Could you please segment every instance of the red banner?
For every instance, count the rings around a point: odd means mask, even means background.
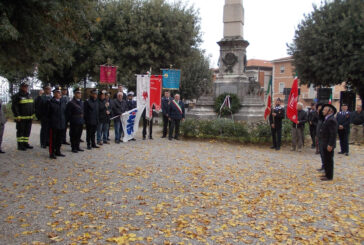
[[[150,79],[150,97],[149,106],[150,104],[149,118],[152,118],[152,114],[153,104],[155,108],[155,110],[160,111],[161,109],[161,101],[162,83],[162,76],[160,75],[154,76],[156,75],[152,75]]]
[[[299,78],[295,77],[289,97],[288,101],[287,110],[287,117],[293,122],[297,124],[298,122],[298,114],[297,110],[298,96],[298,79]]]
[[[104,65],[100,66],[100,83],[113,84],[116,82],[116,73],[117,67],[113,66],[102,66]]]

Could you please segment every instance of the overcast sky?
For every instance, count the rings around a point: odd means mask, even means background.
[[[247,59],[260,59],[271,60],[287,56],[286,47],[286,43],[291,43],[294,36],[295,29],[303,18],[305,14],[312,12],[313,9],[312,4],[320,5],[321,0],[243,0],[243,6],[245,10],[244,39],[250,43],[247,49]],[[203,34],[203,43],[201,47],[206,50],[207,54],[211,56],[211,63],[212,67],[217,67],[217,63],[219,56],[219,47],[216,42],[221,40],[223,36],[223,7],[226,0],[186,0],[189,4],[193,5],[200,10],[201,24],[201,30]]]

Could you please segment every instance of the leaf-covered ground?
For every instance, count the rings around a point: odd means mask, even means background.
[[[364,240],[364,176],[364,147],[352,146],[350,157],[335,155],[335,181],[322,183],[316,170],[320,165],[320,159],[310,148],[301,153],[290,152],[288,146],[277,152],[265,146],[254,146],[234,145],[213,142],[169,141],[155,136],[155,140],[142,141],[139,137],[136,142],[106,145],[99,149],[77,154],[71,153],[69,147],[63,147],[67,157],[54,160],[47,158],[47,151],[39,147],[39,125],[33,125],[31,141],[35,147],[33,151],[21,152],[15,150],[15,124],[7,123],[3,148],[8,153],[0,155],[0,244],[331,244],[363,244]]]

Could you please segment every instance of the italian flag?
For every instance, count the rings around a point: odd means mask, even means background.
[[[272,77],[271,77],[268,87],[266,94],[267,95],[266,106],[264,116],[264,118],[266,121],[271,112],[272,102],[272,98],[271,94],[272,90]]]
[[[332,91],[331,91],[329,99],[329,102],[327,103],[332,104]]]

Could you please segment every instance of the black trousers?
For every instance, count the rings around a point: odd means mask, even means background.
[[[316,144],[316,139],[315,141],[316,133],[316,126],[312,125],[311,124],[309,128],[310,130],[310,134],[312,142],[312,146],[315,146]]]
[[[153,121],[153,116],[150,120],[150,121],[145,118],[147,117],[143,117],[143,127],[142,134],[143,138],[145,138],[147,133],[146,129],[148,124],[149,121],[149,137],[152,137]]]
[[[169,130],[169,138],[170,140],[173,136],[173,131],[175,131],[174,138],[177,139],[179,138],[179,134],[180,122],[182,120],[178,119],[171,119],[171,124]]]
[[[40,137],[40,142],[41,146],[48,146],[49,144],[49,133],[50,127],[49,129],[49,124],[48,120],[41,120],[41,124]]]
[[[21,120],[17,122],[16,123],[16,128],[17,132],[16,133],[18,145],[28,145],[30,133],[31,133],[32,121],[33,120]]]
[[[334,150],[330,151],[332,152],[327,151],[327,148],[323,147],[322,152],[322,153],[321,157],[323,158],[323,162],[325,171],[325,174],[328,179],[333,179],[334,173]]]
[[[50,128],[49,141],[49,153],[50,155],[59,154],[61,148],[63,135],[64,129],[58,129]]]
[[[68,125],[66,125],[62,138],[62,143],[66,143],[67,141],[66,140],[67,126]]]
[[[345,153],[349,153],[349,149],[348,138],[349,135],[347,130],[345,129],[341,129],[343,130],[338,130],[338,133],[340,142],[341,152]]]
[[[168,129],[169,129],[171,125],[171,121],[169,119],[166,115],[163,115],[163,137],[166,137],[167,135]]]
[[[278,148],[280,148],[281,144],[281,143],[282,128],[281,127],[273,128],[271,127],[272,138],[273,146],[273,147]]]
[[[83,124],[70,124],[70,131],[69,129],[71,145],[72,150],[78,150],[80,147],[80,141],[83,129]]]
[[[86,124],[86,138],[87,146],[96,146],[96,142],[95,138],[96,138],[97,125],[94,125]]]

